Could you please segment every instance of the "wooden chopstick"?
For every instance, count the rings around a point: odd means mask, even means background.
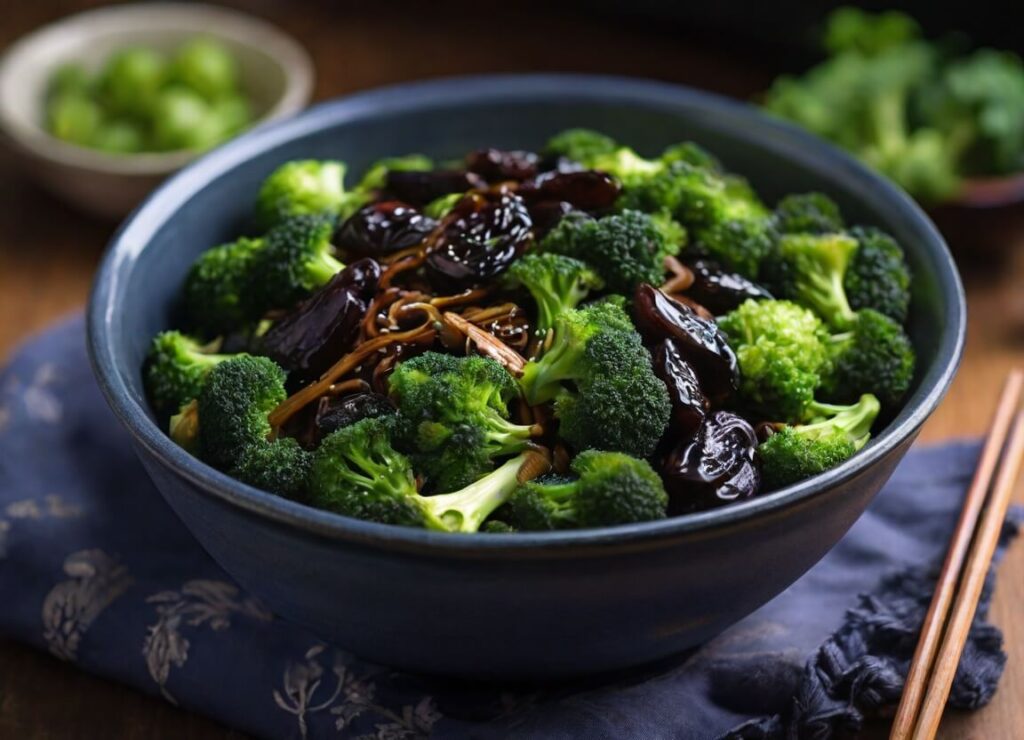
[[[912,737],[931,737],[914,734],[933,672],[949,613],[975,533],[1013,419],[1019,406],[1024,382],[1024,372],[1018,370],[1011,373],[1005,382],[982,453],[951,541],[930,606],[923,623],[921,635],[912,661],[899,707],[892,726],[890,740],[906,740]],[[953,665],[955,670],[963,644],[961,640]],[[943,704],[949,689],[947,685],[943,698]],[[987,559],[984,568],[987,573]],[[977,595],[973,602],[976,607]]]
[[[992,494],[983,515],[964,573],[962,583],[955,600],[941,646],[936,657],[934,669],[912,738],[919,740],[935,737],[986,578],[992,558],[996,549],[1024,456],[1024,414],[1018,414]]]

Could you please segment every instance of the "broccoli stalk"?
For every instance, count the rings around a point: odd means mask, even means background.
[[[574,308],[586,298],[590,291],[603,288],[603,280],[581,260],[552,253],[540,254],[528,254],[514,263],[508,273],[513,283],[525,286],[537,304],[537,319],[534,327],[537,334],[544,335],[553,325],[555,319],[565,311]]]
[[[574,459],[571,468],[578,478],[547,476],[519,485],[508,502],[511,527],[523,530],[549,530],[582,527],[597,527],[665,518],[668,499],[661,479],[648,463],[621,453],[590,450],[581,453]]]
[[[845,273],[857,247],[857,241],[848,235],[840,233],[816,234],[785,234],[778,242],[776,258],[770,268],[775,272],[772,279],[778,295],[795,301],[812,309],[832,326],[842,329],[851,326],[855,320],[855,314],[848,301],[844,286]]]
[[[850,457],[864,446],[870,438],[870,430],[880,410],[879,400],[870,394],[864,394],[855,405],[841,406],[814,402],[808,407],[809,423],[796,426],[788,426],[770,437],[757,448],[761,460],[764,486],[769,489],[781,487],[828,470]]]
[[[219,340],[205,344],[178,331],[164,331],[154,338],[148,354],[145,376],[147,389],[151,401],[160,414],[176,412],[189,401],[198,397],[208,373],[217,365],[234,355],[217,354],[220,344]]]
[[[535,467],[525,465],[534,455],[526,452],[508,461],[497,469],[456,492],[433,496],[423,496],[418,493],[410,461],[391,446],[392,421],[385,417],[363,419],[326,437],[315,456],[311,476],[311,496],[314,504],[352,517],[384,523],[405,525],[450,532],[475,532],[492,512],[507,501],[519,483],[521,474],[527,474]]]

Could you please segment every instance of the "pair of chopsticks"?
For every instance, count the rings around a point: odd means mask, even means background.
[[[932,601],[925,619],[889,740],[923,740],[935,737],[999,537],[1024,456],[1024,413],[1020,409],[1024,372],[1016,369],[1007,379],[986,441],[943,565]]]

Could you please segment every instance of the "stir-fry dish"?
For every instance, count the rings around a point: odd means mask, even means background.
[[[913,378],[914,352],[902,326],[908,312],[910,277],[902,250],[890,236],[870,226],[847,227],[835,203],[820,192],[786,196],[771,210],[749,185],[695,143],[679,143],[651,160],[597,132],[577,128],[555,135],[540,153],[482,148],[453,163],[412,155],[378,161],[350,188],[342,161],[289,161],[268,176],[255,199],[257,233],[208,250],[194,263],[182,290],[184,326],[156,336],[143,370],[153,408],[167,419],[172,439],[211,465],[248,484],[350,517],[450,532],[512,532],[596,527],[660,519],[749,498],[833,468],[864,447],[878,418],[896,411]]]

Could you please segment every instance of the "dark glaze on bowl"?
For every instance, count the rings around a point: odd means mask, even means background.
[[[242,585],[279,613],[368,659],[418,671],[491,678],[547,678],[617,669],[665,657],[707,640],[781,591],[821,558],[854,522],[889,476],[953,378],[962,350],[966,308],[960,281],[941,237],[910,199],[842,153],[790,126],[765,118],[748,106],[670,85],[629,79],[577,76],[511,76],[445,80],[385,89],[321,105],[289,121],[252,132],[210,154],[165,184],[133,215],[114,238],[96,280],[89,312],[90,348],[98,380],[159,490],[205,548]],[[413,150],[443,159],[475,148],[534,149],[553,133],[571,126],[592,126],[649,153],[676,141],[694,138],[752,181],[770,201],[785,192],[820,188],[839,202],[850,221],[875,224],[892,232],[906,248],[915,278],[909,331],[919,356],[919,372],[904,409],[857,456],[828,473],[779,491],[717,509],[660,521],[605,529],[510,535],[451,535],[348,519],[256,490],[217,472],[175,445],[154,422],[144,398],[139,368],[151,335],[170,325],[173,300],[191,261],[205,248],[243,231],[260,180],[285,159],[337,156],[358,173],[378,157]]]

